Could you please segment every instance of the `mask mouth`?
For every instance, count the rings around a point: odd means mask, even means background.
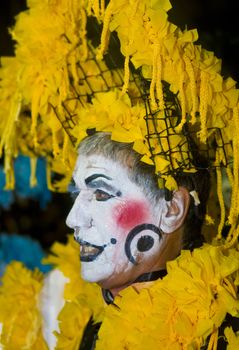
[[[100,246],[93,244],[90,243],[86,241],[82,240],[78,238],[78,239],[75,240],[80,244],[80,261],[85,262],[91,262],[95,260],[104,250],[106,246],[107,245]]]

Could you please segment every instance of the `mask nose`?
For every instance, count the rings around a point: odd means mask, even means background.
[[[91,215],[89,205],[92,199],[92,194],[87,190],[82,190],[77,197],[68,215],[66,220],[66,224],[69,228],[73,229],[78,228],[78,229],[85,228],[90,228],[92,225],[92,220],[93,222]]]

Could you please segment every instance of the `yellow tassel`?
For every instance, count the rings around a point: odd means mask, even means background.
[[[128,54],[125,58],[124,65],[124,84],[121,92],[121,96],[125,94],[127,92],[129,83],[130,76],[129,63],[129,56]]]
[[[100,0],[100,12],[101,18],[104,18],[105,8],[105,0]]]
[[[159,106],[160,110],[164,110],[165,107],[163,94],[162,79],[162,61],[160,53],[160,50],[159,50],[157,58],[156,67],[156,87],[157,97],[159,101]]]
[[[99,0],[94,0],[93,3],[93,7],[92,5],[94,13],[97,18],[99,18],[100,14]]]
[[[218,329],[217,329],[211,334],[210,339],[208,345],[207,350],[215,350],[217,349],[218,337]]]
[[[13,162],[12,158],[9,154],[5,153],[4,164],[4,170],[6,177],[6,183],[4,189],[6,190],[10,190],[14,189],[15,185],[15,181],[14,172]]]
[[[157,78],[157,61],[159,53],[159,44],[154,44],[154,48],[153,63],[152,79],[150,85],[150,97],[153,109],[157,109],[157,106],[155,94],[155,89]]]
[[[235,288],[235,287],[230,280],[226,277],[223,280],[223,285],[228,292],[232,295],[232,297],[236,299],[237,298],[237,294]]]
[[[194,70],[190,59],[186,56],[184,58],[186,71],[188,75],[190,83],[190,87],[192,104],[191,121],[192,125],[196,123],[196,119],[197,103],[197,96],[196,83],[195,79]]]
[[[73,56],[69,57],[69,63],[71,68],[71,72],[73,79],[74,84],[77,84],[79,80],[79,77],[77,67],[77,59],[76,55],[71,55]],[[82,56],[87,53],[83,52],[82,54]]]
[[[37,157],[31,157],[30,160],[31,175],[30,176],[30,187],[35,187],[37,184],[36,172],[37,162]]]
[[[238,109],[236,106],[233,110],[234,131],[233,140],[233,184],[231,198],[231,207],[228,219],[229,223],[229,224],[233,225],[235,223],[238,210],[238,206],[239,184],[239,156],[238,152],[239,146],[239,118]]]
[[[228,165],[226,168],[226,173],[230,183],[231,187],[233,187],[234,180],[233,179],[233,175],[230,167]]]
[[[179,124],[175,129],[176,132],[181,132],[182,130],[183,125],[186,123],[186,101],[184,87],[184,74],[185,68],[183,64],[183,62],[180,66],[179,81],[179,92],[181,109],[181,113],[182,115],[181,120]]]
[[[181,110],[182,116],[180,124],[177,126],[176,131],[179,132],[181,131],[183,126],[186,122],[186,102],[184,90],[184,76],[183,69],[180,75],[180,82],[179,91],[181,103]]]
[[[51,165],[48,163],[47,162],[46,173],[47,186],[50,191],[54,191],[54,189],[51,179]]]
[[[65,131],[64,134],[64,139],[63,146],[63,150],[62,155],[63,153],[63,160],[65,164],[68,157],[68,153],[69,149],[68,150],[69,142],[69,137]]]
[[[34,145],[36,147],[38,146],[37,133],[37,125],[38,117],[40,106],[41,97],[43,93],[43,85],[40,80],[40,78],[38,78],[35,83],[35,84],[32,96],[31,115],[32,119],[31,130],[31,134],[33,135]]]
[[[225,208],[224,200],[223,196],[222,181],[222,177],[221,168],[217,167],[216,169],[217,181],[217,193],[220,209],[220,222],[218,227],[218,231],[217,238],[218,239],[220,240],[222,237],[222,232],[225,222],[226,213]],[[217,159],[218,164],[219,163],[219,159]],[[219,157],[217,152],[217,158]]]
[[[86,38],[87,30],[86,32],[87,16],[86,12],[83,8],[81,11],[81,24],[80,37],[82,41],[82,59],[85,60],[86,60],[88,56],[88,52],[87,37]],[[76,55],[73,56],[76,58]]]
[[[231,184],[231,189],[235,188],[234,187],[234,181],[232,172],[230,167],[228,166],[226,169],[226,173],[229,180],[230,186]],[[234,224],[230,222],[231,218],[228,218],[228,221],[230,225],[231,223],[231,227],[229,231],[229,232],[227,237],[229,242],[232,239],[233,235],[236,225],[234,222]],[[232,204],[232,191],[231,193],[231,201],[230,210],[231,212]]]
[[[59,156],[60,150],[59,145],[57,139],[57,130],[56,132],[53,128],[52,131],[52,137],[53,151],[53,155],[55,158],[58,154]]]
[[[9,115],[6,122],[4,129],[4,132],[0,139],[0,156],[2,156],[2,151],[5,146],[5,150],[8,149],[8,150],[13,148],[13,139],[16,139],[15,133],[16,131],[15,127],[16,125],[16,121],[18,121],[19,115],[21,110],[22,96],[17,92],[13,97],[10,109]],[[12,155],[15,151],[11,151]]]
[[[200,114],[201,126],[200,136],[201,142],[204,142],[205,144],[207,137],[207,131],[206,120],[207,116],[208,100],[207,74],[205,71],[201,71],[201,75],[200,94],[200,103],[199,110]]]
[[[70,90],[70,85],[68,71],[68,63],[66,62],[64,62],[64,65],[62,71],[62,83],[59,90],[60,94],[60,101],[64,101],[67,97]]]
[[[224,248],[227,249],[231,248],[233,246],[238,244],[239,228],[239,227],[236,227],[236,223],[234,223],[231,228],[227,237],[226,242],[224,245]]]
[[[86,6],[87,15],[90,16],[92,16],[93,12],[93,4],[92,0],[89,0],[87,5]]]
[[[236,228],[236,223],[235,223],[233,224],[232,224],[228,234],[227,236],[227,240],[225,241],[229,242],[232,242],[235,232]]]
[[[103,27],[101,37],[101,43],[100,48],[97,55],[97,59],[101,60],[106,49],[108,44],[109,30],[109,25],[112,13],[112,2],[110,2],[107,7],[105,11],[104,19],[103,23]]]
[[[238,240],[239,232],[239,228],[237,224],[239,199],[238,200],[239,192],[239,156],[238,152],[239,146],[239,117],[238,106],[233,109],[234,135],[233,136],[233,179],[230,180],[231,175],[228,170],[229,178],[230,182],[234,184],[232,186],[231,203],[231,207],[228,220],[231,226],[231,228],[227,237],[226,244],[226,248],[234,245]]]
[[[124,84],[121,92],[121,96],[125,94],[127,92],[129,84],[130,76],[129,62],[130,60],[130,54],[129,54],[131,46],[132,46],[134,38],[134,32],[131,31],[130,36],[129,34],[130,39],[128,44],[127,47],[127,52],[125,57],[124,66]],[[136,12],[137,12],[138,5],[139,1],[137,0],[134,5],[131,12],[130,20],[129,22],[133,24]],[[133,26],[132,24],[132,28],[134,28]]]

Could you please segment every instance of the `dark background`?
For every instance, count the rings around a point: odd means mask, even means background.
[[[199,42],[204,48],[214,51],[217,57],[222,58],[223,62],[223,76],[230,76],[239,82],[239,30],[238,25],[239,19],[236,7],[237,1],[215,0],[172,0],[173,9],[169,13],[169,20],[183,28],[197,28],[199,33],[200,38]],[[66,234],[70,231],[65,224],[65,219],[72,203],[68,194],[53,194],[53,199],[43,211],[38,203],[32,200],[19,200],[7,211],[1,210],[0,227],[0,232],[18,233],[22,235],[30,235],[40,241],[43,247],[47,250],[55,239],[62,241],[66,241]],[[23,0],[1,0],[0,5],[0,56],[6,56],[13,55],[14,51],[14,44],[9,36],[7,28],[13,26],[15,15],[26,7],[26,2]]]

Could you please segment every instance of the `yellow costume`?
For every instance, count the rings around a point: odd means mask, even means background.
[[[64,297],[66,302],[58,317],[59,323],[59,330],[56,334],[57,341],[55,349],[79,350],[84,330],[91,317],[94,323],[102,322],[96,343],[95,349],[161,349],[199,349],[207,343],[207,349],[217,349],[218,332],[227,314],[238,317],[239,303],[237,292],[239,273],[239,252],[234,248],[225,253],[221,247],[214,247],[209,245],[196,249],[192,253],[184,250],[179,258],[169,263],[167,267],[168,275],[150,284],[143,284],[139,291],[136,287],[127,287],[115,300],[115,305],[107,305],[103,302],[100,287],[95,284],[84,282],[79,276],[80,265],[78,244],[71,237],[67,246],[56,243],[53,247],[53,254],[46,260],[57,266],[69,280],[65,287]],[[2,294],[0,298],[1,313],[0,320],[3,324],[3,329],[1,341],[5,349],[49,349],[42,335],[43,320],[40,316],[40,289],[43,282],[39,274],[31,273],[18,263],[11,263],[3,280]],[[229,343],[227,349],[236,350],[239,343],[239,338],[228,325],[221,336]]]
[[[211,169],[217,180],[217,193],[221,216],[213,245],[207,245],[190,253],[185,251],[177,260],[168,264],[168,275],[148,288],[142,288],[140,292],[128,287],[115,302],[119,307],[92,304],[92,299],[99,294],[98,287],[86,285],[79,278],[78,254],[68,269],[61,257],[74,247],[73,242],[66,248],[55,248],[60,257],[48,259],[56,264],[70,280],[70,284],[66,286],[65,295],[67,302],[60,315],[60,332],[56,349],[78,349],[85,326],[92,315],[95,321],[103,321],[95,349],[143,349],[147,348],[190,349],[199,349],[208,342],[208,349],[216,349],[219,329],[227,313],[233,316],[238,316],[238,252],[237,248],[239,203],[239,125],[238,92],[232,79],[223,80],[221,73],[221,63],[213,54],[194,44],[198,37],[196,30],[183,31],[168,21],[167,12],[171,6],[168,0],[110,0],[107,6],[103,0],[95,0],[28,0],[29,9],[19,15],[11,34],[16,41],[15,57],[2,59],[0,90],[0,155],[4,156],[5,171],[7,176],[7,188],[14,188],[13,160],[19,152],[30,156],[32,163],[31,185],[35,184],[35,165],[37,156],[45,156],[48,162],[48,185],[51,190],[66,191],[76,158],[76,150],[81,140],[93,130],[110,132],[114,141],[131,142],[135,151],[142,155],[141,161],[155,166],[159,186],[172,190],[178,188],[175,179],[178,172],[195,172],[201,167],[194,162],[191,142],[207,161],[205,167]],[[47,349],[41,333],[42,323],[39,308],[39,298],[42,281],[39,274],[32,274],[19,265],[10,265],[1,288],[0,302],[1,306],[0,320],[3,324],[1,340],[6,349]],[[230,211],[225,206],[222,188],[222,174],[228,178],[231,186],[231,200]],[[228,342],[228,349],[237,349],[239,340],[230,327],[224,331]],[[225,223],[231,227],[226,238],[221,237]],[[22,282],[16,290],[14,286],[20,274]],[[60,174],[62,179],[54,182],[54,174]],[[197,194],[194,190],[192,194],[197,204]],[[26,289],[32,292],[24,295]]]

